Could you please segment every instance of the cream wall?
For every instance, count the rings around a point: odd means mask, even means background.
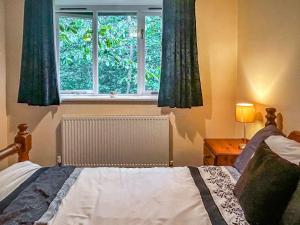
[[[256,102],[264,106],[271,106],[275,107],[282,113],[284,121],[284,131],[287,133],[293,130],[300,129],[300,103],[299,99],[300,93],[300,0],[238,0],[238,89],[237,96],[239,100],[244,100]]]
[[[54,165],[56,158],[56,149],[60,150],[60,143],[59,122],[63,114],[94,114],[105,115],[109,114],[128,115],[153,115],[170,114],[172,127],[172,148],[174,155],[175,165],[183,165],[190,164],[199,165],[202,161],[202,146],[204,137],[231,137],[235,135],[234,111],[236,82],[237,27],[236,0],[197,0],[197,24],[199,55],[204,102],[205,106],[187,110],[180,110],[160,109],[154,104],[141,103],[137,104],[124,103],[114,104],[110,103],[78,104],[64,104],[59,107],[31,107],[16,103],[19,80],[22,41],[23,9],[23,0],[5,0],[6,22],[7,96],[7,106],[9,125],[9,140],[12,141],[18,123],[27,122],[33,132],[33,148],[31,155],[33,161],[46,165]]]
[[[0,0],[0,149],[6,147],[7,141],[7,125],[6,106],[6,73],[5,52],[5,23],[4,4],[4,0]],[[8,161],[1,161],[0,166],[1,169],[2,165],[6,165]]]

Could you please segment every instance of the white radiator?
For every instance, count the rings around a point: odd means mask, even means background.
[[[72,165],[82,167],[96,167],[100,166],[107,167],[146,167],[169,166],[169,116],[63,116],[62,121],[62,165]]]

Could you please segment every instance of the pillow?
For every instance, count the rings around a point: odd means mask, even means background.
[[[281,157],[295,164],[299,165],[300,161],[300,143],[282,136],[270,136],[265,140],[266,144],[270,147],[270,149]]]
[[[250,224],[262,224],[260,225],[278,224],[290,199],[298,184],[300,173],[300,167],[282,158],[270,150],[270,148],[263,142],[258,149],[238,181],[234,189],[234,194],[236,195],[243,210],[246,218]]]
[[[247,144],[245,148],[236,160],[234,164],[234,166],[240,173],[244,173],[243,172],[251,158],[255,152],[256,150],[263,141],[270,136],[275,135],[281,135],[283,136],[282,132],[275,126],[273,125],[271,125],[264,128],[257,132],[254,136]]]
[[[1,171],[0,172],[0,201],[1,201],[17,188],[20,185],[26,180],[35,172],[42,167],[38,165],[30,162],[31,161],[26,161],[24,162],[16,163],[9,167]]]
[[[296,191],[293,193],[292,198],[288,204],[288,205],[282,217],[281,222],[280,224],[285,225],[299,225],[300,223],[300,182],[299,180],[298,185]]]

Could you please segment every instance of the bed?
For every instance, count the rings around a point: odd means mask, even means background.
[[[12,154],[19,154],[19,162],[0,172],[0,224],[5,225],[23,224],[48,225],[121,225],[130,224],[157,225],[161,224],[168,225],[199,225],[248,224],[243,211],[233,191],[240,174],[234,167],[203,166],[199,167],[150,168],[76,168],[71,166],[43,168],[29,161],[29,152],[31,148],[31,136],[27,129],[27,125],[19,125],[19,131],[13,144],[0,152],[0,160]],[[267,114],[267,124],[274,124],[274,115]],[[290,138],[299,141],[300,132],[292,132]]]

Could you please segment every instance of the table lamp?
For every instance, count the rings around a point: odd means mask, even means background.
[[[244,127],[244,131],[243,144],[239,145],[240,149],[244,149],[246,145],[246,123],[253,123],[255,120],[255,108],[253,104],[251,103],[237,103],[236,106],[236,121],[239,122],[243,123]]]

